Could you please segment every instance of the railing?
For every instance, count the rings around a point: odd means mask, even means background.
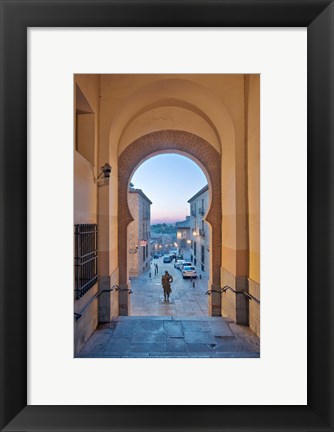
[[[109,289],[105,289],[95,294],[83,308],[79,313],[74,312],[74,314],[76,321],[79,319],[80,319],[84,312],[92,302],[99,298],[101,294],[114,291],[128,291],[130,295],[131,293],[132,295],[132,290],[125,288],[121,289],[118,285],[114,285],[113,287]]]
[[[226,285],[222,288],[218,290],[212,289],[214,290],[208,290],[206,293],[206,295],[211,295],[212,292],[220,293],[221,295],[228,290],[229,290],[236,294],[237,295],[241,294],[245,296],[248,300],[251,300],[260,305],[260,301],[257,299],[252,295],[246,292],[242,291],[237,291],[231,287]]]
[[[75,226],[75,255],[74,259],[75,271],[75,284],[76,298],[79,299],[91,288],[97,283],[98,275],[98,224],[79,224]]]

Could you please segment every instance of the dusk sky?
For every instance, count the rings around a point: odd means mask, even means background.
[[[207,184],[207,180],[201,168],[189,158],[174,154],[165,154],[152,157],[141,165],[134,174],[131,181],[136,189],[141,189],[152,202],[151,211],[151,223],[174,223],[178,221],[184,220],[190,209],[188,200]]]

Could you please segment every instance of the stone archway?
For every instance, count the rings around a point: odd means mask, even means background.
[[[221,155],[206,141],[200,137],[189,132],[177,130],[164,130],[146,134],[132,142],[120,155],[118,159],[118,245],[119,281],[119,315],[129,315],[129,301],[127,271],[128,252],[127,247],[127,227],[133,219],[128,206],[127,197],[130,177],[137,166],[151,155],[161,152],[181,152],[198,162],[203,166],[208,177],[211,197],[211,205],[205,220],[211,225],[212,231],[211,254],[212,270],[210,276],[211,289],[220,289],[221,254],[222,212],[221,187]],[[213,292],[210,297],[210,316],[221,316],[221,299],[220,294]]]

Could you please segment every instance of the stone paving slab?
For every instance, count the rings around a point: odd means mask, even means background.
[[[166,335],[166,336],[183,337],[184,337],[184,332],[182,324],[180,321],[167,321],[164,323],[164,327]]]
[[[216,337],[229,336],[233,336],[233,334],[229,326],[226,322],[221,322],[213,321],[215,322],[210,322],[208,323],[212,332],[212,334]]]
[[[260,354],[260,346],[259,339],[246,327],[236,325],[220,317],[216,318],[206,317],[205,320],[198,317],[185,319],[181,318],[159,316],[142,318],[138,317],[123,317],[110,323],[99,326],[77,357],[86,358],[183,358],[258,358]]]
[[[185,333],[185,342],[188,344],[194,344],[198,343],[209,344],[215,343],[215,339],[211,332],[187,331]]]

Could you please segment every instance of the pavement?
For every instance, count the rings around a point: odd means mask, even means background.
[[[162,258],[152,261],[150,269],[138,277],[130,279],[132,293],[130,297],[130,316],[171,316],[175,317],[196,316],[208,317],[208,297],[206,293],[208,290],[208,278],[204,273],[200,273],[201,278],[192,281],[189,279],[183,279],[180,270],[174,268],[174,263],[163,264]],[[172,289],[169,302],[164,302],[163,289],[161,283],[161,278],[166,269],[173,277],[174,281],[171,285]],[[158,275],[155,275],[154,267],[154,263],[158,263]]]
[[[162,264],[161,258],[158,263],[159,267],[159,274],[155,276],[153,265],[150,278],[149,271],[137,278],[131,280],[131,316],[118,318],[107,324],[100,324],[87,343],[77,357],[86,358],[236,358],[258,358],[260,354],[260,340],[248,327],[240,326],[225,318],[208,316],[207,278],[203,277],[195,281],[194,288],[191,281],[183,280],[180,270],[174,269],[173,264]],[[174,278],[170,302],[163,302],[163,291],[161,285],[161,276],[167,268]]]

